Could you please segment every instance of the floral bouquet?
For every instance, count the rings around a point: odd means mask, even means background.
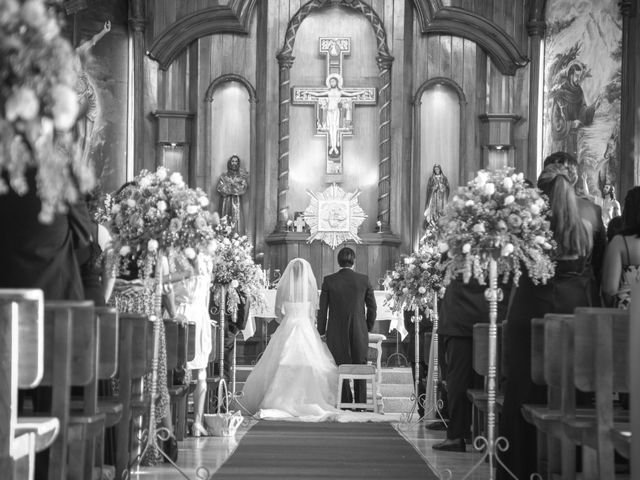
[[[124,261],[132,255],[138,260],[143,278],[147,278],[151,273],[159,248],[169,257],[183,255],[189,259],[194,259],[200,251],[212,255],[217,248],[211,215],[207,208],[209,201],[203,190],[188,188],[178,172],[170,173],[166,168],[161,166],[154,173],[144,170],[130,183],[113,196],[109,210],[109,225],[114,237],[114,250]]]
[[[445,269],[445,264],[441,262],[441,256],[437,247],[437,232],[435,227],[429,227],[417,251],[409,255],[403,256],[394,269],[385,279],[384,283],[385,289],[389,291],[387,295],[387,301],[393,311],[398,312],[405,310],[413,310],[417,307],[426,311],[430,310],[433,304],[434,296],[439,294],[443,288],[443,281]]]
[[[241,236],[233,230],[233,225],[229,223],[227,217],[223,217],[215,227],[217,246],[213,259],[212,283],[214,287],[225,286],[228,291],[228,309],[233,312],[237,311],[238,305],[241,301],[238,290],[254,305],[258,308],[264,307],[265,302],[263,290],[267,288],[265,282],[265,276],[260,266],[255,263],[252,255],[253,247],[246,236]],[[216,288],[218,296],[221,289]]]
[[[77,96],[74,89],[77,79],[75,64],[76,54],[67,40],[63,38],[53,9],[47,8],[45,0],[2,0],[0,4],[0,196],[11,189],[19,195],[25,194],[34,187],[42,203],[39,219],[44,223],[50,223],[57,212],[65,212],[68,204],[76,201],[80,195],[93,189],[94,175],[89,165],[83,164],[78,146],[72,130],[76,122],[79,109]],[[30,171],[35,175],[35,186],[30,186],[32,180],[28,180]]]
[[[544,283],[554,275],[555,265],[552,259],[552,253],[555,247],[548,219],[549,209],[546,199],[534,188],[526,188],[522,173],[514,174],[511,168],[492,172],[482,171],[465,187],[461,187],[446,207],[445,214],[439,221],[442,233],[438,251],[448,254],[450,259],[446,267],[445,284],[460,273],[466,283],[473,276],[481,284],[485,284],[489,275],[488,264],[491,257],[497,259],[498,274],[506,284],[511,278],[516,285],[522,273],[522,264],[526,268],[528,275],[534,283]]]

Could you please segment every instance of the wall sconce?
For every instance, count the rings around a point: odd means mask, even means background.
[[[514,166],[513,126],[522,118],[518,115],[507,113],[487,113],[479,116],[480,120],[485,124],[483,134],[483,168],[492,170]]]

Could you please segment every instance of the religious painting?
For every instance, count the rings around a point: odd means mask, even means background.
[[[545,48],[544,125],[544,156],[556,151],[567,151],[578,159],[581,179],[578,187],[595,200],[602,199],[603,185],[618,183],[620,155],[619,142],[621,82],[622,23],[616,0],[596,2],[589,0],[552,0],[547,7],[547,28]]]
[[[113,191],[126,181],[127,169],[128,81],[128,2],[124,0],[68,0],[63,4],[67,15],[65,33],[79,54],[80,79],[76,88],[80,102],[80,115],[76,131],[85,161],[93,163],[102,191],[107,192]]]

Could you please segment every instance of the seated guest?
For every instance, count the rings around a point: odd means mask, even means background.
[[[409,335],[408,350],[407,356],[411,365],[412,373],[412,378],[415,379],[416,372],[416,368],[418,368],[419,381],[417,394],[418,398],[417,407],[419,418],[422,419],[425,414],[425,404],[427,404],[426,393],[426,387],[428,372],[427,360],[429,355],[430,342],[430,335],[426,335],[432,330],[431,322],[427,320],[424,310],[421,309],[419,316],[419,362],[416,366],[415,352],[416,344],[416,325],[413,319],[414,315],[414,311],[408,310],[404,310],[404,325]]]
[[[628,309],[630,300],[631,285],[640,279],[640,187],[633,187],[627,194],[624,201],[623,222],[622,230],[613,237],[607,248],[603,268],[602,293],[606,305],[619,308]]]

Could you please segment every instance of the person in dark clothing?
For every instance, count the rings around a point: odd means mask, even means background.
[[[339,251],[338,256],[339,271],[324,278],[321,291],[317,325],[318,331],[323,338],[326,334],[327,345],[333,356],[337,365],[346,364],[366,364],[368,351],[368,333],[373,329],[377,312],[377,307],[372,286],[367,276],[353,271],[355,260],[355,253],[350,247],[344,247]],[[366,403],[366,380],[355,380],[353,397],[347,380],[342,389],[342,403],[352,403],[354,397],[356,403]]]
[[[440,315],[439,331],[440,339],[444,342],[447,367],[446,379],[449,421],[447,427],[447,440],[432,446],[436,450],[465,452],[466,448],[465,439],[470,436],[471,414],[472,406],[467,396],[468,388],[482,388],[482,378],[473,371],[473,325],[477,323],[489,323],[489,303],[485,298],[486,285],[481,285],[473,278],[466,284],[459,278],[454,278],[446,288]],[[500,284],[499,288],[503,290],[503,300],[498,303],[498,323],[505,318],[508,299],[510,295],[510,284]]]

